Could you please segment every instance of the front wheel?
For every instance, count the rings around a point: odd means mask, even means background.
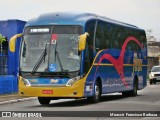
[[[87,98],[88,101],[94,103],[100,102],[99,101],[101,94],[100,90],[100,86],[97,80],[94,88],[94,96],[90,97]]]
[[[50,103],[51,99],[46,97],[38,97],[38,100],[41,105],[48,105]]]
[[[150,79],[150,85],[152,85],[152,81]]]

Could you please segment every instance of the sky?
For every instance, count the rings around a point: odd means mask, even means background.
[[[0,0],[0,6],[1,4],[0,11],[0,20],[17,19],[28,21],[28,20],[36,17],[43,13],[60,12],[68,11],[71,12],[79,12],[94,13],[98,15],[104,16],[120,21],[135,25],[147,31],[151,28],[152,32],[149,34],[156,37],[159,42],[160,40],[160,0]],[[149,36],[148,31],[147,33]]]

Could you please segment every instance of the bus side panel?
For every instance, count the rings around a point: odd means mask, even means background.
[[[94,64],[97,66],[97,73],[99,73],[100,77],[103,81],[104,84],[102,84],[102,93],[108,93],[119,92],[127,90],[131,90],[133,89],[132,85],[134,76],[133,77],[132,71],[133,73],[133,52],[131,55],[130,51],[128,54],[125,50],[124,52],[125,52],[124,56],[121,56],[122,49],[108,49],[107,50],[103,50],[97,57]],[[122,57],[122,61],[120,61],[121,59]]]
[[[99,78],[101,79],[102,87],[102,94],[111,93],[116,92],[129,91],[133,89],[133,85],[135,76],[138,76],[138,89],[141,89],[145,87],[146,75],[146,70],[147,70],[145,66],[142,67],[142,65],[143,64],[145,64],[145,61],[143,61],[143,55],[140,54],[142,53],[136,53],[138,57],[137,59],[142,61],[142,64],[138,63],[140,61],[136,61],[139,66],[138,67],[133,65],[135,65],[134,60],[135,59],[134,56],[135,52],[129,51],[127,51],[125,52],[123,64],[120,64],[118,60],[121,51],[117,49],[107,49],[109,50],[104,50],[99,53],[95,59],[95,60],[92,67],[91,68],[86,79],[85,92],[85,96],[91,96],[95,93],[94,92],[93,90],[95,81]],[[106,58],[104,58],[108,56],[106,55],[109,55],[113,57],[113,60],[109,60]],[[122,74],[124,74],[124,80],[122,80]],[[123,69],[119,71],[118,70],[119,68]],[[117,62],[113,64],[113,61]]]
[[[128,91],[129,91],[133,89],[133,83],[135,75],[134,68],[134,62],[133,64],[134,56],[134,52],[130,50],[129,50],[125,51],[125,52],[123,64],[124,74],[125,80],[127,84],[128,85],[124,85],[123,88],[123,90],[120,91]],[[122,82],[121,80],[122,84],[125,84]],[[119,90],[116,91],[120,92]]]
[[[115,85],[115,78],[118,76],[114,74],[116,73],[117,74],[114,67],[112,66],[107,66],[99,64],[98,63],[98,62],[102,56],[102,55],[106,53],[106,51],[104,51],[102,52],[96,56],[96,57],[92,66],[91,67],[91,68],[88,73],[86,80],[85,91],[84,95],[87,96],[92,96],[94,94],[93,90],[95,82],[98,79],[96,78],[100,78],[101,79],[102,87],[102,93],[108,93],[115,92],[115,88],[114,83]],[[102,62],[104,62],[104,63],[109,61],[106,60]]]
[[[120,50],[112,49],[107,49],[109,50],[104,50],[97,55],[97,57],[96,57],[92,67],[88,74],[88,76],[86,80],[86,84],[85,91],[86,91],[85,96],[90,96],[94,94],[93,90],[95,81],[99,78],[101,79],[102,87],[102,92],[103,94],[117,92],[115,91],[120,91],[127,90],[124,88],[125,86],[120,77],[119,73],[118,73],[116,68],[114,67],[119,67],[118,60],[116,59],[118,59],[120,52]],[[117,60],[117,65],[118,66],[113,65],[112,61],[106,59],[105,56],[106,55],[113,55],[114,59]],[[131,77],[132,70],[128,72],[131,74],[128,77],[130,82],[132,75]],[[131,87],[127,87],[128,91],[129,90],[133,89]],[[133,68],[132,66],[131,69]],[[123,67],[123,64],[122,65]],[[126,75],[127,77],[127,74]]]
[[[99,66],[97,70],[97,65],[93,65],[86,79],[85,90],[84,96],[86,97],[91,96],[94,94],[94,88],[93,90],[95,82],[99,77],[101,79],[102,87],[102,92],[103,94],[108,93],[115,92],[115,85],[114,87],[115,82],[115,78],[114,76],[115,70],[114,68],[110,66],[110,67],[103,66]]]

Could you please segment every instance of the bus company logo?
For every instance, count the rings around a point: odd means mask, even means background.
[[[120,53],[119,58],[115,59],[114,57],[109,54],[107,54],[101,55],[103,56],[99,59],[97,68],[96,69],[95,76],[94,74],[94,79],[95,79],[97,71],[98,71],[99,64],[105,59],[111,62],[115,68],[119,75],[122,81],[127,88],[128,84],[129,83],[127,83],[125,78],[124,75],[124,70],[123,66],[124,68],[123,64],[125,52],[127,45],[130,41],[134,41],[135,42],[142,48],[143,48],[142,44],[138,41],[139,40],[134,37],[128,37],[123,44],[122,49]]]
[[[50,84],[54,84],[58,82],[58,79],[51,79],[50,82]]]
[[[37,79],[31,79],[30,82],[33,83],[37,83]]]

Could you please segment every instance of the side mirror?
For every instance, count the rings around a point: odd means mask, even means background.
[[[89,34],[87,32],[81,35],[80,34],[79,44],[79,48],[78,46],[79,51],[81,51],[85,49],[87,36],[89,36]]]
[[[9,44],[9,48],[11,52],[15,52],[15,47],[16,45],[15,44],[18,37],[22,37],[24,35],[22,34],[17,34],[15,35],[10,39]]]

